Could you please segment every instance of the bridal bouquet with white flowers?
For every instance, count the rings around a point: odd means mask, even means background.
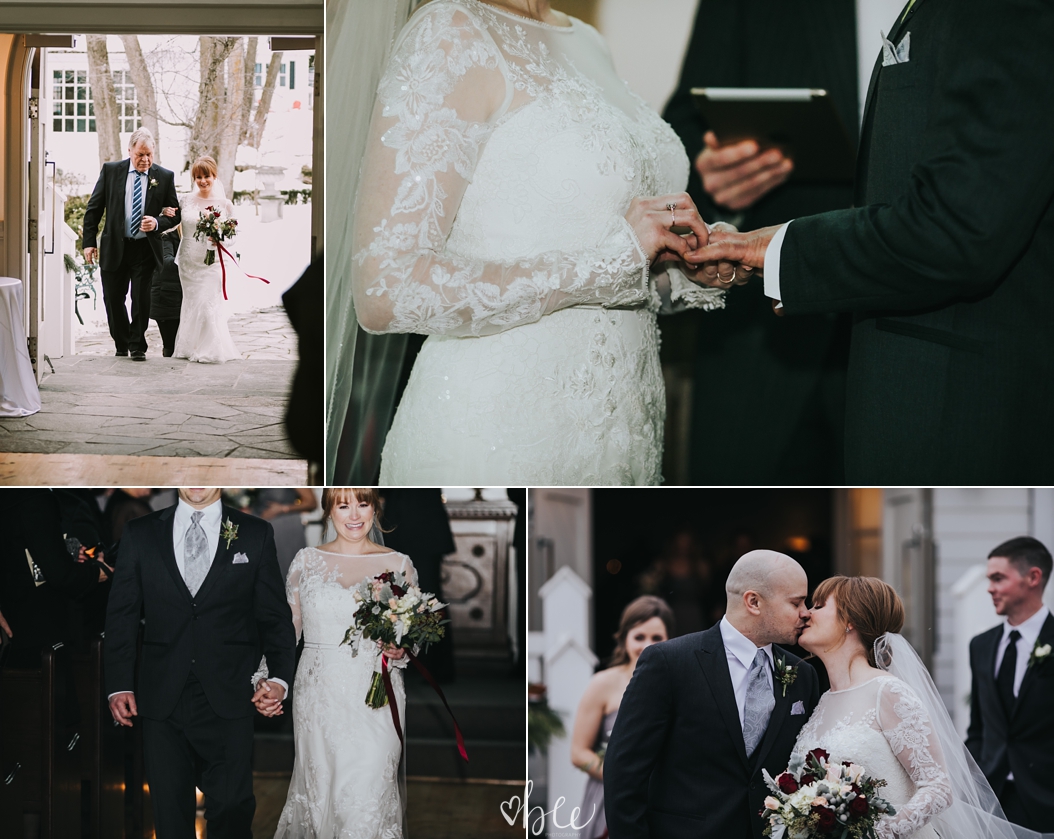
[[[194,238],[207,244],[210,240],[219,243],[234,238],[237,234],[237,220],[233,218],[221,218],[221,210],[211,205],[199,214],[199,218],[194,231]],[[206,253],[204,264],[211,265],[216,261],[216,251],[210,247]]]
[[[387,571],[375,577],[366,579],[353,590],[353,597],[357,604],[353,625],[349,627],[342,643],[351,646],[353,655],[357,655],[363,643],[369,642],[374,645],[390,645],[405,649],[412,660],[419,650],[427,651],[430,644],[440,641],[445,633],[444,625],[450,621],[442,618],[440,611],[448,604],[441,603],[433,594],[424,592],[417,586],[410,583],[401,571]],[[390,689],[388,684],[387,657],[381,654],[381,671],[375,672],[365,700],[369,707],[376,709],[388,705]]]
[[[766,823],[763,834],[771,839],[814,839],[819,836],[835,839],[877,839],[876,824],[880,816],[896,814],[893,806],[877,794],[877,790],[886,785],[886,781],[868,776],[864,767],[847,761],[840,763],[831,762],[829,752],[817,747],[801,757],[793,757],[787,770],[774,778],[764,769],[764,779],[773,794],[767,797],[760,815]]]

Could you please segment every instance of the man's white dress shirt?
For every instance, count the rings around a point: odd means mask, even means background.
[[[139,173],[133,162],[130,158],[129,169],[126,177],[125,196],[125,237],[129,236],[127,228],[133,216],[133,192],[135,176],[141,177],[143,219],[148,217],[145,213],[145,207],[150,178],[149,171],[145,173]],[[145,238],[147,234],[141,230],[137,230],[132,237],[136,239]],[[149,217],[154,219],[156,224],[157,218]]]
[[[185,546],[186,534],[192,523],[192,514],[197,511],[180,497],[173,518],[173,543],[175,559],[180,575],[185,579]],[[204,530],[208,545],[207,563],[210,570],[215,557],[220,538],[222,511],[222,502],[218,499],[214,503],[201,510],[203,515],[199,523]],[[283,680],[271,677],[268,681],[281,685],[288,696],[288,684]]]
[[[760,648],[735,628],[725,615],[719,625],[740,720],[742,728],[744,717],[744,713],[747,685],[747,676],[759,649],[764,650],[769,661],[769,666],[766,675],[770,689],[772,689],[773,658],[772,645],[768,644]]]
[[[866,96],[875,62],[882,52],[882,33],[888,36],[904,10],[905,4],[902,0],[856,0],[858,75],[858,97],[859,119],[862,123]],[[771,241],[766,251],[764,269],[764,293],[772,299],[781,300],[779,277],[781,247],[790,221],[781,226]]]

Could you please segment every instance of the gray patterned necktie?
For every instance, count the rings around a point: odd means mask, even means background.
[[[204,513],[196,510],[192,515],[192,522],[186,533],[184,544],[184,575],[186,584],[191,594],[195,595],[203,582],[209,570],[208,555],[208,543],[206,535],[200,523]]]
[[[747,682],[744,707],[743,733],[747,757],[751,756],[764,736],[770,717],[775,705],[775,697],[767,676],[769,662],[764,650],[759,648],[746,678]]]

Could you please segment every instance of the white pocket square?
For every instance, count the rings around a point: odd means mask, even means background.
[[[791,715],[805,715],[805,710],[803,701],[799,700],[794,703],[791,710]]]
[[[249,560],[246,554],[242,552],[237,552],[232,560],[232,564],[241,564],[248,563]]]
[[[900,44],[895,46],[886,37],[882,32],[883,50],[883,66],[888,66],[896,64],[908,63],[910,59],[910,32],[907,32],[901,40]]]

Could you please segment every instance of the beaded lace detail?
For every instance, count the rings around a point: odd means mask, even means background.
[[[952,804],[952,790],[938,739],[920,700],[907,684],[893,676],[881,676],[851,689],[825,692],[810,719],[800,732],[792,754],[799,756],[816,747],[827,749],[833,761],[849,760],[863,766],[869,775],[886,780],[888,784],[881,794],[896,807],[896,815],[883,817],[876,826],[880,839],[903,837],[926,839],[937,836],[928,822]]]

